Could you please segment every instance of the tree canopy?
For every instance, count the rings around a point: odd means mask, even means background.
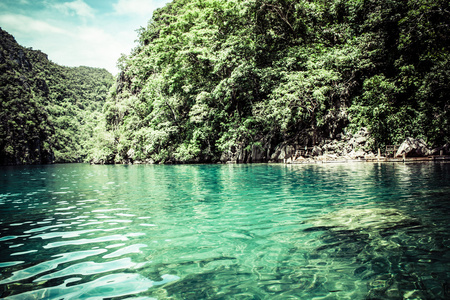
[[[438,0],[390,1],[360,0],[175,0],[155,12],[147,27],[139,30],[138,46],[127,56],[122,56],[118,64],[122,71],[105,105],[106,136],[96,149],[97,159],[106,162],[117,162],[133,160],[166,161],[216,161],[225,152],[235,148],[248,149],[255,146],[268,151],[281,142],[310,145],[326,138],[333,138],[341,132],[367,127],[374,138],[374,147],[397,143],[408,136],[422,137],[431,145],[450,142],[449,62],[450,14],[448,1]]]
[[[0,28],[0,159],[0,164],[28,164],[62,162],[76,162],[88,159],[93,147],[95,132],[103,118],[102,109],[109,89],[113,82],[113,76],[105,70],[87,67],[68,67],[60,66],[50,61],[46,55],[40,51],[20,46],[11,35]]]
[[[20,47],[10,35],[1,30],[0,69],[0,90],[2,109],[0,113],[0,154],[2,163],[36,163],[89,160],[106,163],[144,161],[149,162],[214,162],[231,153],[259,150],[268,159],[279,144],[311,146],[348,132],[356,132],[364,127],[371,133],[372,149],[398,143],[407,137],[423,138],[431,147],[450,143],[450,55],[449,50],[450,28],[450,12],[448,0],[330,0],[174,0],[156,11],[146,27],[138,30],[137,46],[127,55],[122,55],[117,64],[121,71],[113,85],[111,75],[106,71],[87,67],[69,68],[53,64],[42,52]]]

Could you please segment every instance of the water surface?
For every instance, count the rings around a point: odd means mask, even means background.
[[[0,172],[0,298],[11,299],[315,299],[450,299],[450,164],[341,164],[288,166],[282,165],[141,165],[93,166],[82,164],[39,166],[1,167]]]

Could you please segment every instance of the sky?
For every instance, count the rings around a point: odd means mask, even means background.
[[[0,0],[0,27],[14,36],[16,40],[20,45],[42,51],[47,54],[50,60],[60,65],[69,66],[85,66],[105,68],[115,76],[118,72],[116,65],[118,59],[122,53],[129,54],[136,45],[137,31],[140,27],[146,27],[155,9],[165,6],[171,0]]]

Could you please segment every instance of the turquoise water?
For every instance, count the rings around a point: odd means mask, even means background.
[[[0,175],[0,298],[11,299],[305,299],[450,299],[450,164],[372,164],[356,163],[294,166],[257,164],[251,165],[144,165],[91,166],[84,164],[14,167],[1,167]]]

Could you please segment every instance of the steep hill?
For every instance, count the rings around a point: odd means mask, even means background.
[[[214,162],[243,152],[243,161],[255,160],[252,153],[258,152],[258,159],[267,160],[279,144],[305,145],[312,146],[365,126],[370,131],[372,148],[399,143],[407,136],[424,138],[430,146],[450,142],[450,11],[448,1],[438,0],[390,1],[326,0],[293,1],[289,0],[175,0],[156,12],[146,28],[141,28],[138,45],[129,56],[123,56],[119,61],[122,71],[105,106],[106,128],[105,137],[97,146],[95,153],[97,162],[147,161]]]
[[[46,55],[40,51],[22,47],[15,41],[14,37],[0,28],[0,164],[34,164],[60,162],[77,162],[88,158],[89,152],[93,145],[94,130],[99,121],[103,119],[101,111],[109,89],[113,82],[113,76],[106,70],[87,67],[64,67],[51,62]]]

